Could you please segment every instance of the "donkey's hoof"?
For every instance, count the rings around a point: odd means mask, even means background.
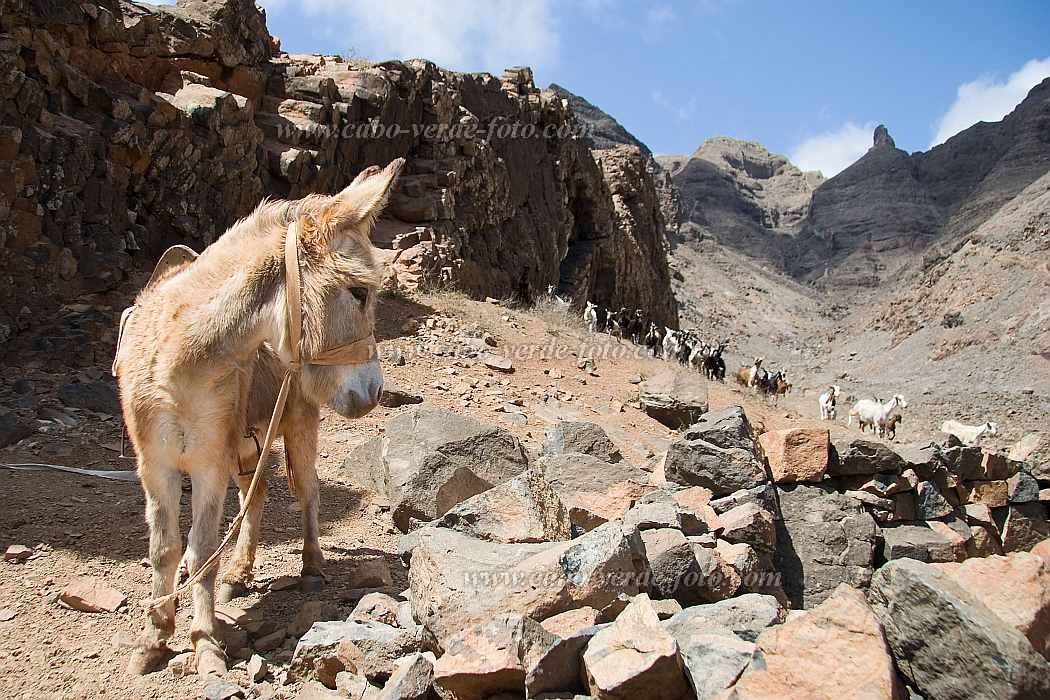
[[[127,665],[127,672],[131,675],[145,675],[162,669],[173,654],[165,645],[160,647],[137,648],[132,654]]]
[[[199,649],[196,655],[196,665],[198,675],[203,678],[210,676],[222,677],[226,674],[227,668],[225,656],[216,648],[209,646],[205,648]]]
[[[244,582],[223,582],[218,589],[216,598],[218,603],[228,603],[235,598],[246,596],[249,592],[249,588]]]
[[[326,580],[323,576],[307,575],[302,575],[300,579],[300,590],[304,593],[316,593],[322,591],[326,584]]]

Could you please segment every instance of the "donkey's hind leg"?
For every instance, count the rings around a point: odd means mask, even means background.
[[[218,602],[224,603],[247,593],[249,585],[253,579],[253,570],[260,534],[262,517],[267,493],[266,465],[263,470],[254,496],[239,530],[237,541],[228,566],[222,577],[217,596]],[[240,473],[236,474],[239,490],[239,500],[242,508],[252,479],[257,460],[254,452],[246,457],[242,455]]]
[[[154,599],[170,594],[174,588],[174,581],[181,554],[181,540],[179,530],[179,516],[182,474],[174,467],[155,464],[142,460],[138,470],[146,499],[146,518],[149,529],[149,554],[152,570],[151,594]],[[149,612],[145,629],[128,664],[129,672],[141,675],[158,669],[170,653],[165,642],[174,634],[176,605],[173,599]]]
[[[196,461],[197,467],[191,472],[192,490],[192,509],[193,523],[189,534],[186,559],[189,573],[193,575],[212,555],[217,547],[229,473],[225,464],[237,458],[230,454],[230,460],[224,459],[222,465],[216,465],[200,460]],[[213,674],[223,675],[226,671],[225,655],[219,642],[214,607],[214,587],[218,568],[213,566],[193,588],[194,615],[190,633],[195,652],[198,673],[202,676]]]

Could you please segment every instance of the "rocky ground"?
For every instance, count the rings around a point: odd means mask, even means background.
[[[1004,684],[1044,693],[1046,628],[1048,572],[1034,555],[960,560],[1028,547],[1047,534],[1045,504],[1029,467],[957,448],[947,456],[856,441],[860,432],[815,419],[813,396],[790,395],[775,407],[730,384],[709,387],[685,374],[663,377],[663,361],[615,354],[629,349],[604,336],[589,336],[555,301],[521,310],[444,293],[384,298],[378,328],[391,404],[353,422],[327,412],[321,432],[322,538],[330,583],[319,595],[298,591],[299,525],[280,475],[274,476],[253,592],[222,607],[232,667],[224,685],[203,686],[178,656],[169,669],[139,678],[125,675],[126,644],[140,629],[149,580],[141,489],[134,483],[49,471],[0,471],[5,497],[0,526],[9,555],[0,567],[0,691],[7,697],[228,697],[232,693],[282,697],[367,697],[394,672],[383,697],[426,697],[432,683],[444,697],[493,697],[500,692],[586,691],[595,697],[651,697],[636,688],[658,684],[668,697],[712,697],[735,681],[737,697],[851,695],[860,676],[824,675],[828,648],[857,657],[878,697],[892,697],[906,681],[930,697],[953,697],[957,689],[938,667],[952,653],[975,665],[1000,654],[1012,676],[977,683],[986,696],[1007,697]],[[90,367],[71,375],[36,366],[5,387],[0,398],[30,434],[0,451],[3,463],[41,462],[102,470],[127,470],[133,463],[119,456],[120,426],[106,375]],[[515,579],[466,584],[469,572],[558,572],[558,560],[580,567],[569,588],[523,590]],[[414,478],[390,466],[402,444],[445,455]],[[948,625],[945,638],[956,647],[910,650],[929,631],[930,615],[980,621]],[[650,416],[659,406],[689,420],[713,410],[687,431],[675,431]],[[993,574],[1005,590],[1019,591],[1007,605],[979,582]],[[189,649],[187,610],[182,606],[173,650]],[[906,422],[897,444],[930,437]],[[527,474],[472,499],[470,495],[517,473],[534,464]],[[822,640],[820,658],[812,658],[813,635]],[[520,648],[520,655],[500,656],[493,648]],[[229,492],[227,516],[237,512],[234,491]],[[386,440],[386,459],[369,450]],[[765,667],[749,662],[760,648]],[[896,562],[911,557],[945,564]]]

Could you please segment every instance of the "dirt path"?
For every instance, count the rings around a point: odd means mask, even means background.
[[[177,679],[167,670],[139,678],[124,674],[127,652],[117,644],[136,635],[142,624],[141,602],[148,597],[149,575],[143,498],[138,484],[51,472],[0,472],[4,504],[0,512],[0,547],[18,543],[38,550],[25,564],[0,563],[0,618],[0,627],[0,698],[41,697],[186,698],[199,693],[196,677]],[[427,402],[505,426],[534,451],[541,449],[544,426],[564,417],[601,423],[629,460],[653,470],[674,434],[631,405],[638,392],[632,381],[665,369],[664,362],[634,355],[634,348],[603,336],[589,336],[557,312],[515,312],[496,305],[449,296],[385,299],[377,333],[385,358],[399,350],[405,364],[385,363],[386,382],[423,394]],[[391,572],[385,591],[396,594],[406,587],[406,572],[395,555],[398,538],[384,504],[348,484],[339,467],[353,446],[381,433],[387,420],[400,409],[379,408],[361,420],[349,421],[326,411],[322,425],[318,470],[322,486],[322,547],[328,562],[329,585],[319,594],[305,596],[297,590],[268,591],[267,584],[280,576],[299,574],[300,525],[282,478],[273,477],[256,571],[257,590],[232,605],[286,626],[306,599],[328,601],[347,613],[374,581],[377,568]],[[85,412],[69,411],[79,422],[69,429],[54,424],[44,433],[0,452],[0,462],[43,462],[103,469],[131,469],[134,463],[117,455],[121,422]],[[752,421],[769,429],[793,425],[815,425],[815,397],[789,396],[774,408],[728,384],[710,387],[712,408],[742,403]],[[56,596],[70,580],[86,575],[126,593],[129,602],[115,614],[87,614],[60,607]],[[465,336],[489,334],[512,355],[515,371],[507,374],[487,368],[476,360],[435,353],[460,344]],[[180,607],[173,649],[189,649],[187,607]],[[56,379],[37,370],[26,375],[45,398]],[[581,355],[597,358],[594,374],[576,368]],[[226,505],[227,523],[237,511],[235,491],[230,490]],[[229,678],[248,686],[245,671],[234,669]],[[288,649],[270,655],[279,661],[291,657]],[[183,535],[189,527],[188,507],[183,507]],[[830,425],[835,435],[848,432],[844,425]]]

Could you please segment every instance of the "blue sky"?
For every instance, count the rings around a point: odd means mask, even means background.
[[[352,47],[357,55],[375,60],[421,56],[458,70],[498,72],[511,64],[533,65],[540,86],[556,81],[612,114],[656,153],[690,153],[706,138],[720,134],[756,141],[831,175],[857,157],[870,145],[874,124],[885,123],[901,149],[922,150],[980,119],[1000,119],[1040,78],[1050,74],[1050,2],[746,2],[742,0],[684,0],[680,2],[635,2],[611,0],[384,0],[264,0],[270,29],[290,52],[344,53]]]

